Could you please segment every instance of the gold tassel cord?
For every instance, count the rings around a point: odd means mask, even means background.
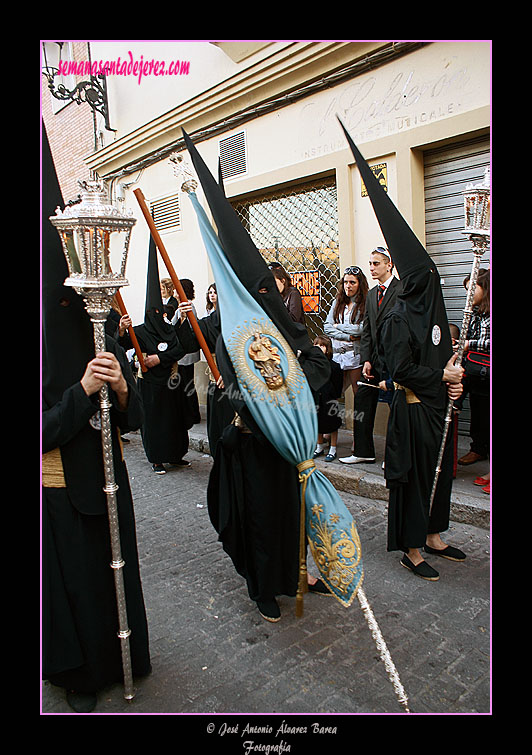
[[[305,460],[297,465],[301,487],[300,525],[299,574],[298,587],[296,595],[296,617],[300,618],[303,615],[304,593],[308,592],[307,570],[306,563],[306,532],[305,517],[306,513],[305,496],[306,485],[310,476],[315,470],[316,466],[314,460]]]

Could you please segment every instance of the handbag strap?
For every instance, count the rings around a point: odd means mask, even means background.
[[[482,352],[468,351],[466,355],[466,359],[470,362],[484,366],[490,367],[490,354],[484,353]]]

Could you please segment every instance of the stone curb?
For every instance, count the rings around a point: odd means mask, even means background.
[[[342,467],[334,463],[328,463],[318,458],[316,462],[321,472],[328,478],[337,490],[346,492],[381,502],[386,504],[388,500],[388,493],[384,478],[378,475],[367,471],[356,465]],[[490,530],[490,519],[489,496],[486,503],[476,497],[452,490],[450,517],[452,521],[468,524],[484,529]],[[207,435],[192,428],[189,432],[189,440],[190,448],[201,453],[209,454],[209,445]]]

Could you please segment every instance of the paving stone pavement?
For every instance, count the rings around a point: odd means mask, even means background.
[[[167,475],[155,475],[146,459],[139,433],[131,433],[124,449],[135,505],[140,563],[149,624],[152,674],[136,683],[135,699],[126,702],[120,683],[102,691],[94,714],[188,714],[196,726],[212,726],[218,749],[223,740],[242,738],[248,715],[271,714],[290,723],[311,714],[344,727],[351,714],[404,714],[357,600],[347,609],[330,596],[306,595],[303,618],[295,617],[295,598],[279,597],[282,619],[277,625],[264,621],[248,597],[246,588],[218,541],[206,508],[206,488],[212,461],[207,454],[191,449],[186,457],[192,462],[190,468],[167,468]],[[440,570],[440,580],[434,583],[421,580],[400,566],[400,553],[386,553],[386,503],[341,491],[340,495],[353,515],[361,538],[365,568],[364,589],[407,694],[411,714],[489,714],[491,710],[490,681],[490,530],[461,522],[452,522],[446,540],[467,552],[467,562],[457,563],[432,557],[431,562]],[[41,714],[73,713],[64,700],[64,692],[45,682],[42,686]],[[279,745],[282,737],[276,726],[270,742]],[[240,728],[238,734],[229,734],[229,722]],[[309,573],[318,574],[313,562],[309,561]],[[241,753],[242,741],[233,751]],[[327,733],[320,744],[327,746]]]

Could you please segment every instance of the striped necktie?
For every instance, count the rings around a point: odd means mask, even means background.
[[[378,307],[380,307],[384,296],[385,289],[385,285],[381,284],[380,283],[379,288],[377,295],[377,303]]]

